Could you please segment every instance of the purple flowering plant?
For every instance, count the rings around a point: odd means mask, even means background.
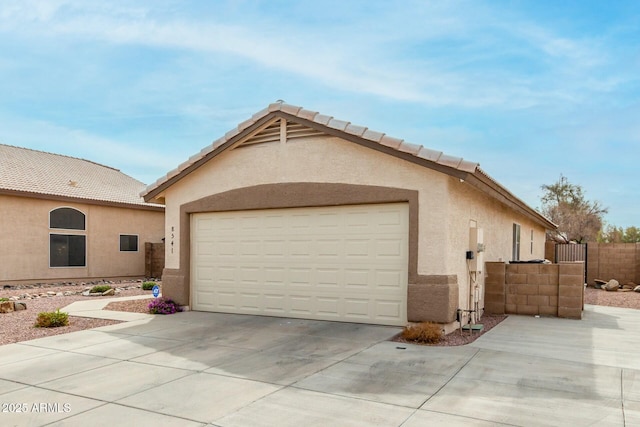
[[[152,314],[171,314],[182,311],[182,308],[176,303],[170,299],[161,297],[153,300],[148,306],[149,312]]]

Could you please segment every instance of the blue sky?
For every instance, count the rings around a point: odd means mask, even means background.
[[[606,222],[619,226],[640,226],[640,3],[636,1],[275,1],[57,1],[0,0],[0,143],[82,157],[114,167],[149,184],[271,102],[279,99],[479,163],[490,175],[532,206],[539,207],[540,185],[554,183],[561,174],[585,189],[587,197],[609,208]]]

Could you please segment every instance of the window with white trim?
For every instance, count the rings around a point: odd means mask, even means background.
[[[52,210],[49,214],[49,225],[50,229],[65,230],[65,233],[50,233],[49,238],[49,267],[86,267],[86,235],[78,232],[86,232],[86,218],[85,214],[78,210],[73,208],[64,207]]]
[[[513,225],[513,240],[512,261],[516,261],[520,260],[520,225],[515,223]]]

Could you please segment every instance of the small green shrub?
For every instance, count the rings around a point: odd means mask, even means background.
[[[55,327],[67,326],[69,324],[68,313],[62,312],[58,309],[57,311],[53,312],[40,312],[36,320],[35,326],[48,328]]]
[[[405,340],[410,341],[433,344],[442,340],[443,336],[443,332],[441,326],[435,323],[429,322],[423,322],[417,324],[409,325],[404,328],[401,335]]]
[[[0,302],[4,302],[9,301],[9,298],[3,297],[1,299],[0,297]]]
[[[108,285],[98,285],[91,288],[90,293],[102,293],[111,289],[112,289],[112,287]]]
[[[152,290],[155,285],[156,287],[156,282],[151,281],[147,281],[142,283],[142,289],[145,290]]]
[[[149,312],[152,314],[171,314],[182,311],[182,308],[176,303],[170,299],[161,297],[153,300],[148,306]]]

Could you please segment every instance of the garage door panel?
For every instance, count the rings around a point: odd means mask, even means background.
[[[290,251],[289,253],[291,257],[296,258],[310,258],[312,254],[311,246],[313,241],[309,239],[305,240],[294,239],[290,241]]]
[[[404,204],[387,204],[255,211],[196,214],[192,215],[192,309],[236,313],[255,313],[306,318],[400,325],[406,323],[406,307],[408,255],[408,206]]]
[[[345,317],[356,320],[367,320],[371,318],[370,309],[370,300],[365,298],[345,298],[344,302],[345,310]]]
[[[337,289],[341,282],[342,277],[341,270],[337,268],[317,268],[316,271],[316,283],[319,288],[332,289]]]
[[[284,258],[286,255],[286,243],[283,239],[275,240],[272,239],[264,241],[264,254],[265,258]]]
[[[402,310],[400,306],[397,301],[389,300],[376,300],[374,303],[375,307],[376,317],[379,318],[392,320],[397,318],[401,314]]]
[[[222,309],[233,310],[237,309],[239,306],[237,299],[237,293],[234,291],[226,291],[220,290],[215,292],[215,297],[214,302],[216,306]]]
[[[344,290],[348,292],[350,290],[366,290],[369,288],[370,280],[370,269],[345,269]]]
[[[308,295],[300,294],[295,294],[290,296],[290,312],[294,314],[309,316],[309,317],[313,314],[314,298]]]
[[[370,258],[371,239],[361,238],[359,239],[344,239],[345,257]]]
[[[374,277],[375,277],[374,282],[377,289],[383,290],[387,289],[393,292],[397,292],[404,287],[403,282],[404,279],[402,271],[394,270],[376,270]]]
[[[405,258],[406,247],[404,249],[404,242],[400,239],[378,239],[375,243],[375,256],[379,258],[387,258],[391,257],[400,258]]]

